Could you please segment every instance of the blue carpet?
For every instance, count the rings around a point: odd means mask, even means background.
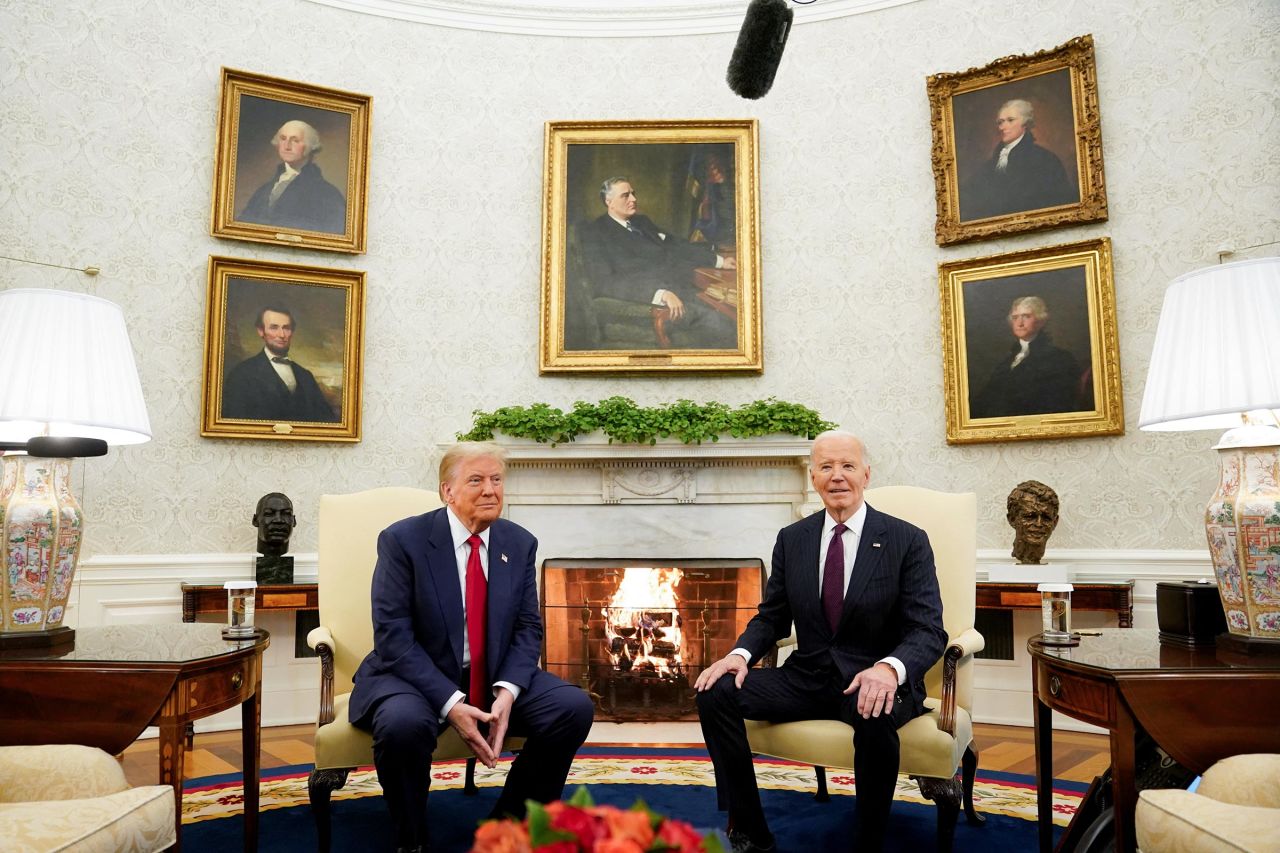
[[[596,802],[625,808],[641,797],[656,811],[678,817],[706,830],[723,826],[704,749],[593,747],[581,749],[569,787],[584,781]],[[829,803],[816,803],[812,796],[812,770],[794,765],[762,760],[758,766],[766,815],[777,838],[780,853],[848,850],[854,823],[854,798],[847,792],[851,778],[829,770],[833,796]],[[988,818],[984,826],[969,826],[962,813],[955,834],[955,851],[1034,850],[1037,842],[1034,781],[1026,776],[978,770],[978,808]],[[239,774],[188,781],[184,807],[183,847],[189,851],[239,850],[243,844]],[[306,802],[306,765],[264,771],[259,850],[268,853],[316,850],[314,821]],[[489,780],[482,778],[479,795],[469,798],[459,789],[461,764],[439,765],[429,805],[434,853],[466,853],[476,824],[492,809],[499,792],[500,773]],[[333,805],[334,852],[394,850],[394,840],[386,808],[369,771],[335,794]],[[915,787],[902,780],[893,810],[888,851],[933,850],[936,833],[936,810],[932,804],[910,801]],[[1068,819],[1086,786],[1060,782],[1054,784],[1062,802],[1054,808]]]

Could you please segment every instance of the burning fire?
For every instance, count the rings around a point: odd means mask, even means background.
[[[683,577],[683,571],[677,568],[663,569],[629,567],[624,570],[624,575],[618,589],[602,612],[605,622],[605,649],[615,668],[623,672],[649,673],[659,676],[675,676],[682,672],[682,633],[676,589]]]

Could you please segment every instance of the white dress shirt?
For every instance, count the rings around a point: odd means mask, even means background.
[[[296,391],[297,387],[297,382],[292,363],[288,362],[278,362],[274,360],[279,357],[286,358],[288,356],[277,356],[268,349],[264,347],[264,352],[268,359],[270,364],[277,374],[286,385],[291,393]]]
[[[294,179],[300,174],[299,170],[295,169],[287,163],[282,163],[283,170],[276,183],[273,187],[269,197],[268,206],[273,207],[283,193]]]
[[[998,161],[996,166],[997,170],[1004,171],[1008,165],[1008,158],[1009,154],[1014,147],[1021,142],[1025,135],[1025,133],[1012,142],[1004,146],[1000,153]]]
[[[465,629],[466,619],[466,567],[470,552],[470,547],[467,541],[472,534],[455,515],[450,507],[445,507],[450,529],[462,597],[464,623],[463,644],[463,667],[470,666],[471,656],[468,634]],[[480,559],[481,567],[487,580],[489,576],[489,562],[488,558],[490,529],[486,529],[477,534],[481,538]],[[454,705],[465,698],[465,693],[459,690],[447,701],[440,714],[440,721],[443,722]],[[496,696],[496,687],[506,687],[516,699],[520,694],[520,687],[508,682],[500,681],[494,683]]]

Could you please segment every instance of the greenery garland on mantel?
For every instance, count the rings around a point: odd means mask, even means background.
[[[725,434],[740,438],[777,434],[787,434],[812,438],[835,425],[822,419],[819,413],[803,405],[770,398],[759,400],[733,408],[719,401],[700,404],[684,399],[654,407],[643,407],[626,397],[614,396],[593,404],[578,400],[567,413],[546,403],[500,408],[492,412],[473,411],[474,421],[470,432],[456,434],[459,440],[476,441],[492,440],[495,433],[555,444],[573,441],[578,436],[601,430],[611,442],[655,445],[660,438],[674,437],[687,444],[715,441]]]

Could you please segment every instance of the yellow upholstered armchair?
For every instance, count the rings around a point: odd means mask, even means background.
[[[117,760],[101,749],[79,745],[0,746],[0,848],[9,853],[151,853],[171,847],[176,841],[175,794],[171,785],[130,787]]]
[[[1143,853],[1280,853],[1280,754],[1244,754],[1218,760],[1205,772],[1195,792],[1176,789],[1153,789],[1140,791],[1135,816],[1135,831],[1138,848]]]
[[[985,821],[973,806],[972,789],[977,766],[972,727],[973,655],[984,647],[984,640],[974,627],[976,607],[976,499],[973,493],[953,494],[906,486],[893,486],[866,490],[866,502],[877,509],[903,519],[927,531],[934,552],[949,643],[941,661],[926,674],[927,712],[899,729],[901,749],[900,772],[917,780],[923,796],[937,803],[938,850],[950,850],[961,803],[971,824]],[[811,720],[780,723],[747,721],[748,738],[753,752],[815,765],[819,800],[827,800],[825,767],[853,768],[853,731],[850,725],[835,720]]]
[[[319,653],[321,664],[320,708],[315,739],[315,766],[309,777],[308,791],[321,851],[329,851],[331,843],[330,799],[332,791],[344,786],[352,769],[373,764],[372,735],[350,724],[347,712],[355,672],[372,647],[371,586],[378,534],[396,521],[440,507],[437,493],[414,488],[386,487],[345,495],[322,495],[319,510],[318,589],[320,626],[308,633],[308,644]],[[467,793],[474,793],[474,759],[470,750],[449,726],[440,733],[433,761],[467,758]],[[519,740],[511,737],[507,748],[517,747]]]

